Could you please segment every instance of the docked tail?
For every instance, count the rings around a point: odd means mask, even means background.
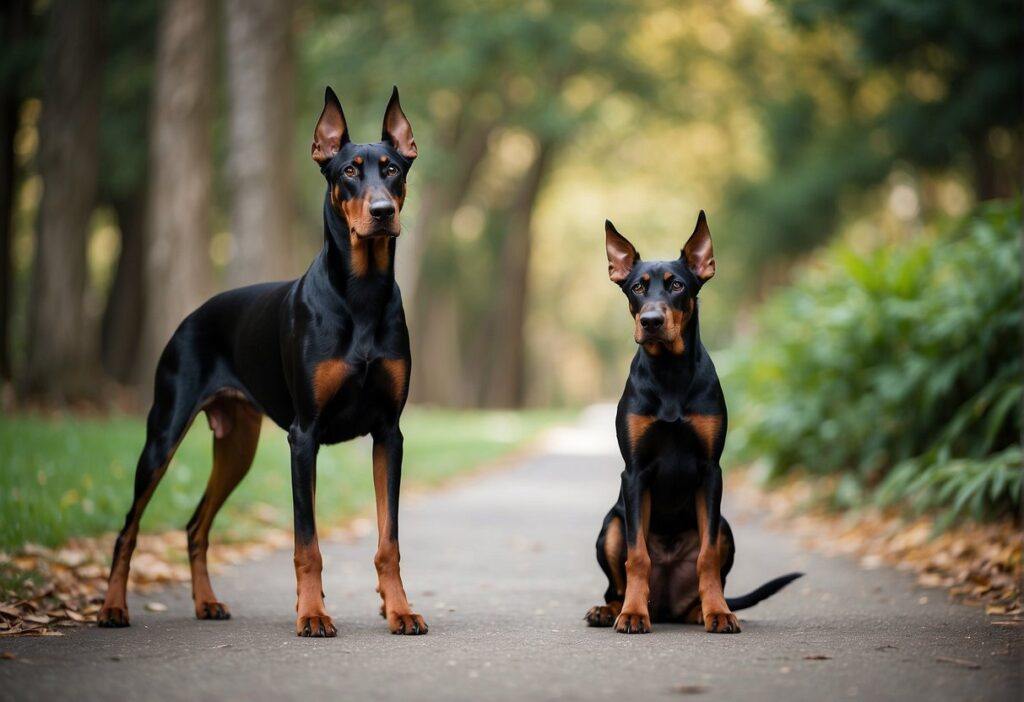
[[[773,595],[795,580],[803,576],[803,573],[796,572],[785,575],[772,580],[766,583],[749,593],[739,597],[732,597],[726,598],[726,602],[730,610],[734,612],[740,610],[749,608],[754,606],[763,600]]]

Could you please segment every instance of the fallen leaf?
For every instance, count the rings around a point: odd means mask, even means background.
[[[979,663],[969,660],[950,657],[941,656],[936,657],[936,661],[950,664],[971,669],[979,669],[982,667]]]
[[[686,695],[701,694],[708,691],[708,687],[702,685],[690,684],[681,684],[673,687],[671,690],[677,694]]]
[[[166,605],[162,603],[153,601],[155,602],[149,602],[145,605],[145,609],[152,612],[164,612],[168,609]]]
[[[8,651],[0,652],[0,660],[13,660],[17,658],[16,654],[12,652]]]
[[[829,655],[823,654],[811,654],[803,656],[804,660],[830,660],[833,658]]]

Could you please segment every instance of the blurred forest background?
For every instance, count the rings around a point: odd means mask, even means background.
[[[142,410],[157,353],[183,316],[215,291],[251,282],[298,276],[322,243],[323,178],[309,157],[311,135],[327,83],[340,95],[356,141],[375,141],[390,88],[398,84],[421,151],[413,171],[397,265],[414,343],[413,402],[460,408],[573,406],[617,396],[633,345],[623,301],[606,276],[602,221],[610,217],[647,257],[677,256],[700,208],[708,212],[720,272],[703,293],[702,335],[724,368],[739,424],[736,455],[771,456],[777,465],[853,471],[852,495],[894,473],[909,482],[905,461],[931,455],[916,471],[999,455],[1009,484],[984,482],[982,505],[1018,505],[1020,480],[1020,417],[1020,203],[1022,142],[1021,9],[1017,0],[731,0],[720,2],[585,0],[382,2],[307,0],[9,0],[3,4],[0,67],[0,352],[4,411],[44,407]],[[979,299],[990,299],[990,316],[968,315]],[[959,364],[936,380],[940,365],[954,356]]]

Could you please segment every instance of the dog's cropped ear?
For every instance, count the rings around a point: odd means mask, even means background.
[[[701,209],[694,230],[681,252],[681,256],[685,261],[690,270],[704,283],[715,275],[716,265],[710,232],[704,211]]]
[[[382,131],[382,140],[391,144],[401,155],[410,160],[416,159],[418,152],[411,125],[401,108],[397,86],[394,85],[392,94],[385,112]]]
[[[312,159],[322,167],[346,144],[350,141],[346,122],[341,104],[333,90],[328,86],[325,91],[325,104],[314,131],[312,147]]]
[[[623,236],[618,232],[610,220],[606,220],[605,224],[606,240],[606,250],[608,261],[609,278],[617,284],[621,284],[628,276],[636,262],[640,260],[640,256],[634,246]]]

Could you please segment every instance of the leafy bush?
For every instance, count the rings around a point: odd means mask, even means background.
[[[730,437],[734,459],[764,459],[772,477],[798,470],[821,474],[843,474],[834,500],[843,507],[869,499],[885,504],[901,504],[916,510],[944,509],[947,519],[967,511],[977,518],[1007,513],[1019,507],[1021,491],[1022,330],[1020,241],[1021,205],[1019,201],[990,203],[939,237],[925,237],[861,255],[842,245],[828,251],[818,265],[768,301],[757,314],[757,333],[726,355],[723,371],[736,426]]]

